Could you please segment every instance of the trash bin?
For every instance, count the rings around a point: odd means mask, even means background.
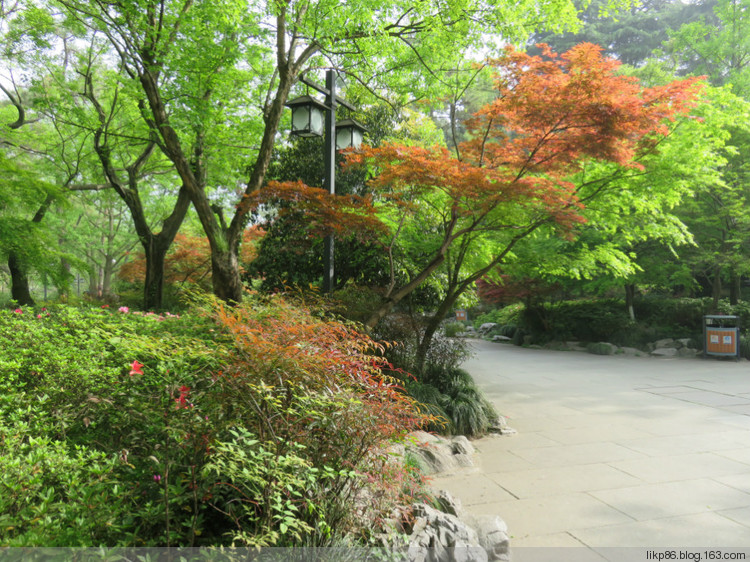
[[[740,320],[738,316],[720,315],[705,315],[703,328],[704,334],[704,357],[709,356],[724,356],[740,358],[740,347],[739,342]]]
[[[456,321],[460,322],[464,322],[468,320],[468,315],[466,310],[460,309],[455,311],[456,319]]]

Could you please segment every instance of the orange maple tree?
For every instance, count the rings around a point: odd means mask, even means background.
[[[697,78],[675,81],[663,86],[643,88],[635,78],[617,74],[618,61],[604,57],[598,45],[580,44],[560,56],[542,44],[542,55],[532,56],[509,47],[501,58],[487,61],[494,71],[496,98],[465,123],[469,140],[458,147],[455,157],[445,148],[386,144],[348,153],[346,166],[367,166],[373,177],[369,182],[372,199],[338,203],[359,209],[351,215],[372,224],[373,207],[388,230],[375,230],[391,262],[391,284],[382,290],[382,300],[366,323],[372,326],[441,267],[448,267],[445,296],[435,316],[438,323],[450,310],[457,297],[505,260],[515,245],[546,223],[555,225],[563,235],[573,236],[575,227],[583,222],[582,209],[592,194],[581,200],[574,178],[588,160],[609,161],[624,167],[640,168],[639,156],[657,149],[659,141],[669,134],[676,119],[687,114],[699,98],[703,83]],[[416,224],[410,235],[422,245],[411,243],[407,280],[396,279],[394,260],[410,223]],[[492,254],[467,266],[476,248],[492,238]],[[305,185],[298,184],[276,185],[308,202]],[[343,207],[332,207],[327,220],[335,221]],[[334,204],[319,195],[316,205]]]
[[[643,88],[635,78],[617,74],[618,61],[604,57],[598,45],[582,44],[559,56],[543,44],[541,56],[532,56],[509,47],[503,57],[487,61],[494,71],[496,98],[465,122],[469,140],[458,146],[454,157],[445,148],[425,148],[392,144],[376,148],[366,148],[348,157],[348,166],[365,165],[375,174],[370,185],[383,212],[390,215],[391,232],[383,242],[392,257],[407,226],[420,212],[433,214],[432,244],[422,244],[422,257],[415,263],[412,248],[410,278],[398,284],[394,276],[381,301],[366,323],[371,327],[441,267],[444,296],[432,320],[427,324],[417,355],[422,359],[440,322],[450,311],[459,296],[505,261],[515,246],[544,225],[554,225],[563,236],[574,237],[576,226],[584,222],[583,207],[601,191],[590,188],[584,198],[574,179],[588,161],[607,161],[626,168],[641,169],[640,157],[658,150],[659,142],[672,131],[678,118],[686,115],[698,103],[703,83],[696,78],[674,81],[663,86]]]

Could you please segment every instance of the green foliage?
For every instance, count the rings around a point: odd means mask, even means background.
[[[474,322],[475,328],[479,328],[483,323],[496,323],[501,325],[512,324],[516,324],[520,322],[522,313],[524,309],[523,305],[519,303],[510,305],[500,308],[491,310],[477,316]]]
[[[750,359],[750,339],[746,336],[741,336],[739,342],[740,356],[747,359]]]
[[[537,340],[579,340],[591,342],[602,341],[611,341],[613,335],[627,325],[628,320],[624,305],[621,301],[611,300],[581,300],[579,301],[566,301],[553,304],[536,306],[524,311],[523,320],[524,328],[535,335]]]
[[[443,326],[444,335],[447,337],[454,337],[458,334],[464,332],[466,327],[463,323],[459,322],[449,322]]]
[[[232,544],[252,547],[275,545],[298,541],[313,529],[300,519],[300,511],[305,509],[309,503],[305,498],[307,491],[318,483],[309,462],[292,452],[285,455],[273,454],[274,444],[263,445],[244,428],[230,430],[231,441],[217,443],[211,459],[204,467],[204,471],[213,482],[214,504],[236,523],[237,529],[232,536]]]
[[[0,544],[11,547],[34,546],[86,546],[118,543],[124,540],[132,540],[124,526],[128,516],[123,485],[116,475],[116,456],[80,446],[74,446],[42,436],[30,436],[34,428],[19,420],[7,424],[0,420]]]
[[[381,521],[401,500],[405,489],[419,489],[418,476],[389,466],[385,446],[422,422],[411,401],[381,370],[375,343],[343,324],[324,321],[303,306],[269,298],[229,311],[209,300],[197,299],[182,316],[137,313],[126,309],[57,307],[0,311],[0,367],[4,374],[0,391],[0,545],[55,546],[327,545],[350,533],[363,542],[377,529],[371,521]],[[364,509],[355,499],[370,482],[383,493]]]
[[[516,328],[513,332],[511,339],[512,344],[516,346],[520,346],[524,345],[526,336],[530,334],[524,329],[520,328]]]
[[[430,418],[424,427],[430,431],[443,432],[473,436],[484,434],[497,417],[495,410],[478,389],[470,374],[459,366],[473,355],[467,339],[450,337],[451,330],[465,330],[464,323],[451,322],[444,325],[443,333],[437,332],[431,340],[425,359],[424,368],[416,369],[416,355],[421,326],[408,321],[405,316],[391,316],[378,325],[378,337],[384,340],[397,341],[397,345],[386,349],[386,355],[393,368],[400,370],[403,376],[403,384],[409,394],[418,404],[419,409]]]
[[[586,348],[588,352],[593,354],[600,355],[612,355],[614,352],[613,346],[605,342],[598,342],[594,343],[589,343]]]
[[[470,436],[479,436],[485,433],[498,416],[494,408],[483,395],[468,372],[457,367],[447,368],[432,365],[426,369],[419,383],[410,383],[407,388],[414,398],[431,414],[439,416],[438,422],[433,424],[432,429]],[[442,426],[439,422],[444,420],[448,423]]]
[[[606,342],[622,346],[645,348],[647,344],[663,338],[692,338],[692,347],[701,348],[703,335],[703,315],[712,314],[712,298],[693,299],[672,297],[653,294],[637,297],[634,302],[635,322],[626,313],[624,301],[614,299],[587,299],[557,302],[552,304],[540,304],[528,311],[524,311],[519,327],[512,325],[501,326],[492,331],[512,338],[514,344],[523,345],[525,335],[531,335],[535,342],[560,341],[581,341],[589,343],[588,351],[598,354],[609,354],[608,347],[598,342]],[[743,330],[750,326],[750,303],[741,300],[737,305],[732,305],[726,300],[720,300],[718,314],[738,316]]]

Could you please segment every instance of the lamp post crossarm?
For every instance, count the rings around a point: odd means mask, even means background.
[[[326,96],[330,96],[330,90],[303,76],[299,80],[306,85],[316,90],[320,93]],[[351,111],[356,111],[356,108],[351,104],[341,97],[335,96],[335,103],[341,105],[345,107]]]

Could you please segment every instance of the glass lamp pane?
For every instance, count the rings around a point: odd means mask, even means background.
[[[343,128],[341,129],[337,129],[336,134],[336,148],[340,150],[351,147],[351,128]]]
[[[324,131],[324,121],[323,112],[317,107],[311,108],[310,121],[310,132],[318,135],[322,136]]]
[[[351,146],[355,148],[355,149],[359,148],[362,143],[363,139],[363,134],[361,130],[355,128],[352,131],[351,142]]]
[[[300,106],[294,108],[292,112],[292,130],[295,131],[306,132],[309,128],[309,106]]]

